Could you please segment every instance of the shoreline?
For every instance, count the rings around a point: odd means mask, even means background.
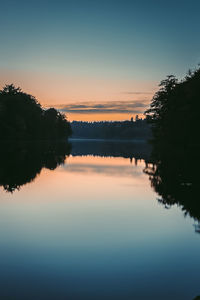
[[[69,138],[68,141],[71,142],[86,142],[84,141],[89,142],[118,142],[122,143],[126,142],[127,144],[127,142],[132,143],[148,143],[148,140],[142,139],[98,139],[94,138],[96,139],[88,138]]]

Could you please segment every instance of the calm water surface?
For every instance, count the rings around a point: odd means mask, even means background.
[[[180,208],[174,206],[167,210],[157,200],[158,196],[151,187],[148,176],[143,172],[145,165],[144,159],[138,160],[136,165],[133,159],[121,157],[108,157],[77,154],[66,158],[65,163],[52,170],[43,168],[34,181],[28,183],[12,193],[7,192],[1,187],[0,196],[0,299],[73,299],[118,299],[122,300],[141,299],[192,299],[200,293],[200,281],[199,277],[200,265],[200,235],[195,231],[193,219],[184,215]]]

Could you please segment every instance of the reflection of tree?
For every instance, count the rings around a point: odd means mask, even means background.
[[[65,159],[70,153],[70,145],[64,142],[54,143],[43,142],[39,143],[25,143],[15,144],[11,143],[1,144],[0,153],[0,186],[3,186],[4,190],[9,192],[13,192],[17,189],[19,190],[21,186],[29,182],[33,181],[43,168],[47,168],[51,170],[55,169],[59,165],[64,163]]]
[[[71,154],[74,156],[82,156],[89,155],[105,157],[118,157],[129,158],[131,163],[134,158],[135,160],[135,164],[137,164],[137,160],[142,160],[140,159],[149,160],[150,155],[151,151],[151,146],[149,143],[145,142],[130,142],[120,141],[122,142],[117,141],[87,140],[72,140],[72,149]]]
[[[200,68],[196,70],[190,71],[184,79],[180,81],[173,76],[169,76],[160,83],[160,88],[155,94],[149,108],[145,113],[152,125],[153,133],[153,139],[154,165],[144,170],[149,176],[151,183],[155,190],[161,197],[160,201],[167,207],[177,203],[182,208],[185,213],[200,221],[200,203],[198,197],[197,183],[199,168],[199,143],[198,139],[199,133],[199,126]]]
[[[184,212],[192,217],[198,221],[200,220],[200,203],[198,197],[197,180],[198,182],[197,171],[197,163],[198,153],[196,148],[189,147],[185,147],[175,148],[169,147],[164,149],[159,149],[159,152],[154,152],[154,164],[147,165],[144,171],[149,177],[151,184],[154,189],[161,197],[159,201],[167,207],[176,204],[180,206]]]

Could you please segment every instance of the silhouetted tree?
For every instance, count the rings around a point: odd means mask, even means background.
[[[47,109],[49,110],[44,110],[36,99],[32,96],[23,92],[22,92],[20,88],[16,88],[13,84],[7,85],[0,91],[0,140],[25,140],[48,139],[54,139],[67,138],[71,133],[71,129],[70,124],[67,120],[65,116],[53,108]]]
[[[148,120],[152,123],[154,139],[157,144],[165,144],[192,146],[196,146],[198,143],[198,135],[200,104],[200,69],[198,69],[193,72],[190,71],[188,75],[181,81],[179,81],[173,76],[168,76],[166,80],[161,81],[159,91],[154,95],[149,109],[145,113]]]
[[[186,76],[182,81],[178,81],[174,76],[168,76],[167,79],[161,82],[159,91],[154,96],[150,108],[146,112],[147,118],[152,125],[153,131],[153,144],[152,159],[154,163],[150,166],[146,167],[144,171],[148,174],[153,188],[162,197],[158,200],[167,207],[176,204],[180,206],[185,213],[200,221],[200,203],[198,197],[199,157],[200,146],[199,141],[199,123],[200,99],[200,69],[197,69]]]

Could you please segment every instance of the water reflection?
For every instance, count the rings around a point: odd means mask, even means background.
[[[144,142],[137,143],[109,141],[72,140],[71,144],[64,142],[55,143],[49,142],[18,144],[13,145],[12,143],[2,144],[0,150],[0,185],[6,191],[11,193],[27,183],[32,182],[37,176],[41,172],[42,168],[53,170],[63,163],[63,170],[70,173],[88,173],[103,174],[107,176],[133,177],[136,178],[141,175],[141,168],[132,168],[116,159],[117,157],[130,159],[131,164],[134,160],[136,167],[139,159],[145,161],[144,173],[148,175],[152,186],[155,191],[160,197],[158,201],[168,208],[175,204],[181,207],[185,214],[188,214],[198,222],[194,226],[196,232],[200,233],[200,204],[197,197],[198,193],[197,185],[198,177],[194,170],[196,163],[196,157],[190,149],[167,149],[158,152],[154,151],[151,157],[151,148],[149,144]],[[65,164],[66,158],[70,154],[75,158],[71,164]],[[111,163],[97,157],[114,157],[116,160]],[[90,157],[95,157],[94,161]]]
[[[168,208],[175,204],[179,206],[183,210],[185,215],[188,215],[195,219],[198,223],[194,225],[196,232],[200,233],[200,227],[199,223],[200,219],[200,204],[198,196],[199,192],[198,185],[198,166],[197,168],[198,160],[197,149],[185,148],[176,148],[176,149],[168,147],[168,149],[161,150],[158,152],[153,150],[153,159],[154,163],[148,164],[144,170],[145,173],[149,175],[151,185],[156,192],[160,197],[158,201]]]
[[[97,140],[89,140],[73,139],[72,142],[72,152],[71,152],[73,156],[83,156],[90,155],[94,156],[111,157],[118,157],[129,158],[131,162],[134,158],[137,165],[137,160],[141,160],[142,159],[146,161],[149,160],[151,152],[151,145],[147,142],[143,141],[137,142],[113,141]]]
[[[13,192],[20,189],[20,187],[34,180],[44,167],[53,171],[58,166],[65,163],[66,158],[70,153],[74,156],[85,156],[120,157],[129,158],[131,163],[134,157],[136,165],[138,160],[147,159],[150,154],[150,146],[145,143],[107,142],[103,141],[88,141],[75,140],[70,143],[63,142],[33,142],[16,144],[8,143],[1,144],[0,151],[0,185],[8,192]],[[92,170],[101,173],[102,172],[115,175],[119,173],[124,174],[130,173],[130,170],[123,166],[114,165],[112,166],[89,164],[89,165],[79,161],[77,165],[74,164],[65,170],[72,172],[82,171],[83,172],[88,172]]]
[[[101,174],[105,176],[120,176],[121,178],[126,177],[138,177],[142,175],[141,169],[139,168],[134,167],[130,167],[130,163],[126,165],[123,161],[118,158],[105,158],[99,157],[98,159],[96,156],[94,160],[92,156],[87,156],[89,157],[75,157],[71,163],[67,165],[64,165],[63,167],[65,171],[70,173],[89,174]]]
[[[40,174],[34,184],[28,184],[13,194],[0,191],[0,254],[0,299],[49,299],[113,299],[117,300],[140,299],[184,300],[193,298],[199,294],[199,281],[198,276],[200,267],[199,254],[200,240],[194,233],[192,226],[193,220],[189,218],[183,219],[182,212],[176,207],[166,211],[155,199],[155,194],[149,183],[148,176],[152,179],[159,174],[155,187],[163,184],[162,179],[166,182],[164,191],[172,197],[172,193],[168,186],[169,177],[174,176],[170,171],[173,165],[165,158],[155,160],[153,166],[149,160],[146,145],[142,144],[110,143],[107,147],[104,142],[82,143],[82,150],[79,142],[73,142],[70,157],[69,145],[31,145],[27,147],[18,146],[1,149],[0,181],[3,188],[12,191],[26,183],[32,181]],[[172,185],[177,186],[171,177]],[[168,175],[164,169],[169,167]],[[144,167],[149,176],[143,172]],[[173,197],[174,204],[178,199]],[[63,164],[66,157],[68,162]],[[129,162],[133,157],[133,164]],[[174,166],[175,170],[181,168]],[[159,189],[154,188],[158,194]],[[190,274],[189,279],[185,274]],[[179,164],[177,157],[175,162]]]
[[[66,158],[70,153],[71,148],[69,144],[64,142],[55,143],[51,142],[29,143],[21,143],[17,144],[9,143],[1,144],[0,151],[0,185],[8,192],[13,192],[20,189],[20,187],[28,183],[33,181],[36,177],[41,172],[42,168],[46,168],[52,170],[61,164],[64,164]]]

